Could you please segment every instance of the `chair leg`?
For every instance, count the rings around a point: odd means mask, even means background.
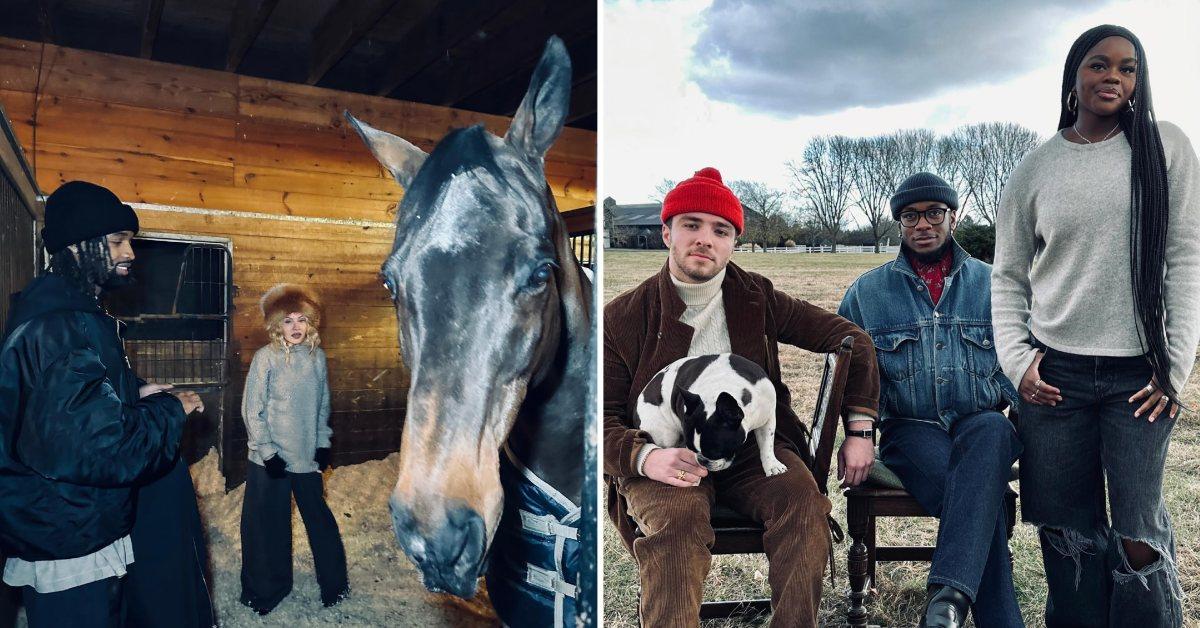
[[[847,505],[848,532],[852,540],[848,555],[847,569],[849,582],[847,620],[848,625],[852,627],[867,627],[867,614],[865,602],[870,581],[869,573],[867,540],[870,524],[870,519],[865,501],[849,497]]]

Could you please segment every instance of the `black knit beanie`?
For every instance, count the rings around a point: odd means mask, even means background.
[[[136,213],[130,206],[121,202],[113,192],[101,186],[83,181],[72,181],[62,185],[47,198],[45,208],[45,226],[42,232],[44,246],[52,255],[72,244],[121,231],[131,231],[135,233],[140,229]]]
[[[944,203],[952,209],[958,210],[958,196],[956,190],[941,178],[934,174],[926,172],[920,172],[909,177],[901,183],[890,200],[893,219],[898,220],[901,212],[904,208],[914,203],[921,202],[936,201]]]

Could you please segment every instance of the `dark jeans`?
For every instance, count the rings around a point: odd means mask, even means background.
[[[901,480],[905,487],[928,512],[939,518],[937,543],[928,583],[952,586],[970,597],[976,624],[982,628],[1023,626],[1012,578],[1004,498],[1013,462],[1020,453],[1021,446],[1013,426],[1005,416],[997,412],[988,411],[962,417],[951,424],[949,431],[934,423],[902,419],[890,419],[882,422],[881,459]]]
[[[242,552],[241,581],[242,585],[241,602],[257,610],[271,610],[290,593],[292,587],[291,498],[293,494],[305,527],[313,555],[315,570],[322,597],[333,598],[348,587],[345,554],[337,524],[324,499],[322,476],[318,472],[294,474],[289,472],[281,479],[270,478],[264,467],[252,462],[247,465],[247,478],[241,522]]]
[[[121,578],[112,577],[55,593],[38,593],[30,586],[21,587],[29,628],[58,628],[62,627],[83,628],[117,628],[121,626]]]
[[[1047,626],[1137,626],[1141,628],[1182,625],[1181,592],[1176,568],[1173,529],[1162,498],[1163,471],[1174,420],[1163,412],[1154,423],[1132,416],[1139,405],[1126,400],[1151,380],[1152,371],[1143,357],[1114,358],[1072,355],[1048,348],[1039,368],[1042,380],[1061,389],[1063,400],[1055,408],[1022,403],[1020,433],[1025,450],[1021,460],[1022,519],[1038,526],[1049,591],[1045,615]],[[1125,554],[1122,538],[1145,543],[1159,554],[1157,560],[1139,570],[1132,569]],[[1106,485],[1111,527],[1106,513]]]

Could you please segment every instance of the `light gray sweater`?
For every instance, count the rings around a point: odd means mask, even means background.
[[[326,358],[323,350],[318,347],[311,351],[307,345],[293,346],[287,355],[277,344],[261,347],[254,355],[246,380],[242,404],[242,413],[248,436],[249,460],[262,466],[264,461],[277,454],[287,463],[288,471],[295,473],[307,473],[319,471],[314,459],[316,448],[330,447],[331,431],[329,426],[330,402]]]
[[[1129,253],[1131,176],[1131,150],[1123,133],[1093,145],[1070,143],[1059,133],[1027,155],[1011,174],[1004,189],[997,214],[995,259],[992,274],[992,310],[996,346],[1005,374],[1017,386],[1036,355],[1030,335],[1056,349],[1069,353],[1097,356],[1137,356],[1147,352],[1139,339],[1139,324],[1132,296]],[[1170,195],[1166,249],[1165,309],[1172,384],[1181,391],[1193,368],[1200,331],[1200,166],[1188,138],[1173,123],[1158,123],[1164,147]]]

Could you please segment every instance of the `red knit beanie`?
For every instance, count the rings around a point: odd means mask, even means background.
[[[726,219],[733,224],[739,234],[743,232],[743,210],[741,204],[734,193],[724,185],[719,171],[711,167],[705,167],[695,173],[693,177],[681,182],[665,196],[662,208],[661,219],[664,224],[672,217],[679,214],[692,212],[707,213]]]

